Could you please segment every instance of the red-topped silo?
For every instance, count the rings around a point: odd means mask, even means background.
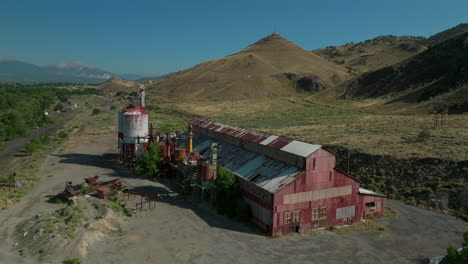
[[[149,130],[149,119],[148,114],[145,110],[145,92],[144,87],[142,84],[138,94],[141,104],[139,108],[131,104],[123,109],[118,114],[118,136],[119,160],[129,165],[133,165],[136,158],[138,158],[148,146],[150,137]]]

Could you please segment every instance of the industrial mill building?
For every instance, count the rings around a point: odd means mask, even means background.
[[[332,226],[361,220],[383,214],[385,210],[386,200],[385,196],[359,187],[359,180],[336,168],[334,153],[324,147],[262,132],[236,127],[205,119],[197,118],[190,122],[193,128],[194,136],[194,149],[205,156],[210,156],[211,144],[216,142],[219,146],[218,155],[218,165],[230,171],[235,174],[239,182],[243,198],[250,205],[254,222],[264,230],[271,235],[281,235],[293,232],[299,232],[319,227]]]

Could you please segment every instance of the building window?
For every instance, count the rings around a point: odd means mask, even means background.
[[[319,218],[322,219],[327,219],[327,208],[325,205],[324,207],[320,207]]]
[[[296,223],[300,222],[300,211],[296,211],[292,213],[292,222]]]
[[[312,208],[312,220],[318,220],[327,219],[327,207],[325,206],[321,207]]]
[[[312,208],[312,220],[318,220],[319,218],[319,208]]]
[[[365,204],[365,210],[366,214],[370,214],[375,212],[377,211],[376,204],[375,202],[370,202]]]
[[[290,212],[284,213],[284,224],[299,223],[300,221],[300,211],[293,211],[295,212]]]
[[[292,213],[286,212],[288,213],[284,213],[284,224],[288,224],[292,223],[291,214]]]

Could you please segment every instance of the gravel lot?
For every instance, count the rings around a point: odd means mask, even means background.
[[[13,246],[15,242],[12,237],[14,227],[21,221],[42,212],[59,208],[64,205],[46,203],[47,196],[63,190],[65,181],[82,182],[84,177],[99,175],[105,179],[120,177],[126,186],[169,194],[156,203],[156,209],[137,213],[122,223],[123,234],[117,235],[110,235],[92,245],[85,263],[255,263],[420,263],[425,258],[444,254],[447,247],[452,244],[461,245],[462,233],[468,230],[466,223],[453,217],[439,214],[403,204],[397,201],[389,201],[390,205],[400,213],[395,217],[376,220],[385,227],[384,231],[361,230],[339,233],[324,231],[315,232],[311,235],[291,235],[279,238],[267,238],[254,228],[215,214],[204,206],[177,198],[165,184],[135,178],[130,171],[120,166],[115,160],[115,135],[80,135],[71,139],[62,150],[49,156],[41,167],[42,181],[20,202],[6,210],[0,211],[0,263],[39,263],[35,257],[21,257]],[[70,256],[65,255],[55,256],[51,263],[59,263]]]

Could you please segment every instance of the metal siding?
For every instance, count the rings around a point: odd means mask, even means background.
[[[358,193],[359,186],[359,182],[340,171],[331,168],[333,175],[331,183],[328,176],[330,171],[326,172],[320,172],[306,171],[297,176],[295,181],[282,188],[275,193],[274,200],[274,210],[275,214],[281,214],[296,210],[301,210],[301,216],[304,215],[301,219],[301,230],[305,230],[321,226],[331,226],[346,223],[349,219],[336,219],[336,209],[344,207],[355,206],[355,215],[351,217],[351,221],[358,221],[361,213],[360,204],[361,204],[360,197]],[[300,202],[294,204],[284,204],[283,199],[286,195],[295,194],[298,188],[305,188],[306,192],[305,196],[314,195],[313,191],[320,191],[317,186],[327,186],[326,189],[338,187],[351,186],[351,194],[344,196],[339,196],[323,199],[318,199],[322,195],[329,195],[331,191],[315,192],[315,197],[311,197],[319,200]],[[327,206],[327,219],[311,222],[311,208],[320,207]],[[275,222],[272,231],[272,235],[280,235],[284,234],[284,227],[282,221]],[[306,176],[305,184],[301,176]],[[313,153],[313,155],[318,153]]]
[[[337,187],[331,188],[318,190],[303,192],[297,192],[292,194],[288,194],[284,196],[283,204],[291,204],[309,201],[312,201],[326,199],[341,196],[352,195],[352,188],[351,184],[346,186]]]
[[[259,220],[264,224],[271,226],[272,226],[272,211],[263,207],[258,205],[258,204],[251,200],[244,197],[244,199],[249,206],[250,206],[252,214],[255,218]]]
[[[255,213],[253,221],[263,228],[271,230],[271,235],[279,235],[284,234],[283,217],[284,212],[300,211],[300,229],[303,230],[319,226],[327,226],[345,223],[349,220],[356,221],[362,216],[362,208],[365,203],[372,200],[379,204],[381,210],[378,214],[384,213],[386,201],[384,197],[359,194],[359,181],[346,173],[334,168],[336,160],[334,154],[324,148],[319,148],[306,157],[302,156],[308,153],[297,150],[295,154],[280,150],[289,144],[294,140],[280,136],[278,137],[263,132],[253,131],[219,123],[210,120],[196,119],[191,122],[197,135],[208,135],[197,146],[203,149],[204,155],[209,155],[211,143],[217,141],[220,145],[220,152],[224,152],[225,156],[220,155],[220,165],[236,173],[241,181],[241,189],[243,196],[254,209]],[[319,223],[312,223],[311,218],[312,208],[327,207],[327,218]],[[249,181],[259,174],[254,181]],[[315,167],[312,165],[315,158]],[[282,202],[287,200],[287,204]]]
[[[353,205],[351,206],[339,208],[336,209],[336,219],[341,219],[346,218],[355,217],[356,207],[357,206]]]

